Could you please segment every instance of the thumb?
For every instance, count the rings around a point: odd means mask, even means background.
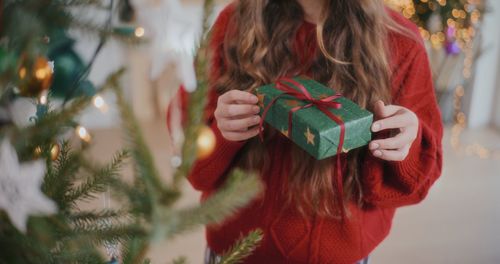
[[[383,101],[381,100],[379,100],[375,102],[374,109],[374,113],[375,115],[378,119],[387,117],[387,114],[385,110],[385,105]]]

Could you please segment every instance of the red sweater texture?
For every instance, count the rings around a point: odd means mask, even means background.
[[[393,104],[400,105],[412,110],[419,117],[419,127],[418,134],[406,159],[398,162],[386,161],[376,158],[365,148],[366,153],[363,163],[361,174],[364,201],[369,205],[359,208],[354,202],[349,205],[350,217],[344,221],[323,217],[304,217],[293,208],[283,207],[284,195],[280,190],[289,168],[285,163],[291,141],[283,136],[278,136],[267,149],[270,153],[272,168],[260,177],[266,187],[264,193],[235,215],[221,224],[207,227],[206,234],[208,246],[217,253],[222,255],[238,238],[257,228],[264,230],[264,239],[255,252],[244,263],[353,263],[367,256],[388,235],[396,208],[417,203],[423,200],[432,185],[441,174],[442,162],[442,126],[434,92],[429,63],[423,43],[402,34],[391,33],[389,37],[391,60],[393,70],[392,83],[392,92]],[[222,185],[226,176],[233,166],[233,159],[246,143],[228,141],[221,134],[212,115],[216,107],[218,94],[212,88],[206,112],[210,124],[216,136],[217,143],[214,152],[208,157],[197,161],[188,178],[193,187],[202,192],[202,200],[207,198]],[[225,8],[215,22],[210,46],[214,53],[211,70],[213,80],[220,75],[223,62],[223,43],[228,22],[234,8],[233,4]],[[302,41],[311,42],[315,26],[305,21],[297,35],[298,45],[306,45]],[[396,22],[418,35],[417,27],[395,12],[389,11]],[[310,48],[302,48],[304,58],[312,56]]]

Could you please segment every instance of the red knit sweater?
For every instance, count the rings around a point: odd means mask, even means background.
[[[365,257],[388,235],[396,207],[418,203],[425,197],[430,187],[440,175],[442,164],[442,151],[441,146],[442,128],[427,57],[423,44],[411,38],[398,34],[391,34],[389,39],[392,65],[394,72],[392,78],[392,89],[393,103],[406,107],[416,113],[420,121],[418,136],[412,145],[408,157],[402,162],[390,162],[373,157],[368,150],[362,167],[361,178],[363,189],[363,199],[369,206],[361,209],[353,203],[349,206],[350,216],[347,221],[316,217],[305,218],[292,208],[283,207],[283,194],[279,190],[283,184],[288,169],[284,161],[291,141],[281,135],[267,148],[270,153],[272,168],[261,177],[266,187],[265,194],[258,198],[232,218],[217,226],[208,227],[206,233],[208,246],[217,253],[221,254],[243,235],[258,227],[264,231],[264,239],[253,255],[246,259],[246,263],[353,263]],[[223,182],[232,165],[232,160],[246,142],[232,142],[223,138],[213,119],[213,115],[218,95],[212,91],[206,113],[216,136],[217,144],[216,148],[210,156],[196,162],[188,179],[195,188],[203,192],[202,200],[211,195]],[[211,47],[215,54],[212,63],[212,80],[220,74],[222,59],[222,47],[228,21],[234,8],[230,5],[222,11],[215,23],[211,43]],[[303,39],[315,30],[314,25],[305,22],[299,30],[297,40]],[[416,27],[410,22],[391,11],[395,20],[403,26],[418,34]],[[306,54],[299,54],[307,59],[310,49],[301,49]]]

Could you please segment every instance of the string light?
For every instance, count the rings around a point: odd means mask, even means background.
[[[86,128],[82,126],[77,126],[75,130],[76,133],[78,137],[84,141],[84,142],[89,143],[91,140],[91,136],[88,132]]]
[[[202,159],[208,157],[213,151],[215,147],[216,143],[216,138],[211,128],[207,126],[204,126],[200,131],[197,140],[197,148],[198,152],[197,154],[200,159]]]
[[[430,41],[431,47],[434,49],[441,49],[446,45],[447,41],[451,41],[447,37],[451,38],[458,43],[459,46],[469,40],[474,36],[474,26],[480,21],[482,4],[476,0],[468,0],[463,8],[457,7],[452,8],[449,15],[451,17],[446,20],[447,27],[448,26],[456,29],[452,36],[447,35],[446,29],[440,29],[436,31],[427,29],[430,25],[419,18],[420,14],[433,12],[445,7],[452,4],[445,0],[433,0],[435,1],[425,0],[416,1],[410,0],[384,0],[388,5],[400,11],[403,16],[414,21],[420,26],[419,30],[423,38]]]
[[[93,105],[102,112],[104,113],[108,111],[108,106],[105,101],[103,97],[99,95],[95,95],[93,99]]]
[[[481,20],[484,7],[484,1],[480,0],[467,0],[463,7],[454,6],[446,17],[446,28],[431,32],[428,24],[420,20],[420,15],[426,13],[437,11],[440,5],[442,7],[453,4],[446,0],[422,0],[418,1],[410,0],[385,0],[387,4],[400,11],[403,15],[420,25],[419,31],[424,40],[429,41],[430,45],[433,49],[441,49],[448,43],[454,44],[461,49],[464,55],[463,66],[461,74],[464,83],[470,80],[473,74],[474,58],[474,39],[476,35],[476,28]],[[482,159],[495,159],[500,160],[500,149],[496,150],[488,148],[478,143],[464,144],[461,140],[462,134],[467,126],[467,119],[466,115],[462,110],[462,103],[465,92],[465,88],[463,84],[459,84],[455,87],[453,96],[454,118],[454,123],[451,130],[450,144],[457,153],[464,153],[468,155],[476,156]]]
[[[142,27],[137,27],[134,32],[135,36],[139,38],[143,37],[145,33],[145,29]]]
[[[492,158],[500,160],[500,150],[492,150],[478,143],[475,143],[467,145],[461,142],[461,136],[467,125],[467,119],[465,113],[461,110],[463,98],[465,93],[463,85],[460,84],[456,86],[454,94],[454,105],[455,121],[451,131],[450,143],[454,150],[458,152],[465,152],[466,155],[472,156],[476,156],[482,159],[488,159]],[[464,54],[463,72],[462,73],[464,81],[470,80],[472,70],[474,53],[473,48],[473,41],[469,40],[465,45]]]
[[[50,148],[50,154],[51,160],[55,161],[59,157],[60,151],[60,146],[57,142],[53,144],[52,144]],[[43,151],[41,146],[37,146],[34,150],[34,154],[36,158],[40,158],[42,155]]]
[[[57,160],[58,156],[59,158],[60,151],[60,147],[58,143],[54,143],[51,148],[50,150],[51,158],[53,161]]]
[[[42,105],[46,105],[48,101],[48,99],[47,92],[45,91],[43,92],[42,93],[39,98],[39,103]]]

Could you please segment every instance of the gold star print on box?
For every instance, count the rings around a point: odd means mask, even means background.
[[[258,103],[259,107],[264,108],[264,101],[265,95],[263,94],[257,94],[258,100],[259,102]]]
[[[308,126],[307,129],[305,133],[304,134],[306,138],[307,142],[307,144],[310,144],[314,146],[315,145],[314,138],[315,140],[315,136],[310,130]]]
[[[295,107],[300,105],[300,102],[297,100],[286,100],[285,102],[288,106],[293,107]]]

